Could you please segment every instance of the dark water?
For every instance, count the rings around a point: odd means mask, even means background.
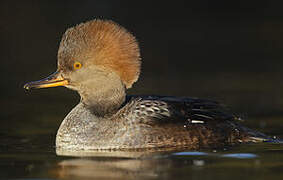
[[[44,120],[46,122],[39,122],[48,124],[49,128],[39,128],[32,131],[27,127],[20,129],[13,127],[5,128],[0,135],[0,178],[9,179],[125,179],[210,179],[229,179],[233,180],[246,179],[283,179],[283,144],[275,143],[245,144],[225,149],[194,151],[146,153],[147,152],[102,152],[74,155],[70,156],[60,155],[56,155],[54,144],[57,122]],[[280,122],[283,119],[279,118],[272,118],[250,119],[248,125],[253,125],[265,132],[273,132],[269,134],[283,137],[281,132],[282,126]],[[73,157],[76,156],[87,156],[88,157]]]
[[[0,179],[196,179],[255,180],[268,179],[283,179],[283,144],[264,143],[260,144],[245,144],[225,149],[177,153],[171,152],[148,155],[142,158],[126,158],[126,155],[134,157],[135,153],[115,153],[95,154],[100,156],[83,158],[56,155],[54,144],[56,132],[61,121],[79,99],[74,93],[62,88],[41,90],[30,93],[21,89],[25,82],[42,78],[56,70],[56,55],[60,39],[67,27],[95,18],[111,19],[124,26],[137,37],[140,44],[143,64],[141,77],[130,94],[151,94],[185,96],[192,96],[221,101],[247,120],[243,124],[272,136],[283,137],[283,85],[282,81],[283,73],[283,42],[283,14],[281,1],[212,1],[170,1],[161,3],[156,1],[98,1],[37,1],[31,0],[20,1],[2,0],[0,8],[0,57],[1,61],[0,116]]]

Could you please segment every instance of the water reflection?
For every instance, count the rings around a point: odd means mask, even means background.
[[[55,168],[50,171],[56,178],[69,179],[93,178],[102,179],[145,179],[174,178],[174,169],[189,167],[198,167],[205,164],[205,160],[197,159],[202,155],[207,153],[197,152],[186,152],[191,155],[184,162],[183,158],[179,158],[179,155],[187,154],[185,152],[175,153],[161,151],[159,152],[155,150],[139,151],[115,151],[85,152],[68,152],[57,150],[56,151],[57,155],[83,157],[85,158],[74,158],[60,161]]]
[[[117,151],[68,153],[60,151],[54,152],[55,148],[51,146],[33,146],[33,148],[28,144],[23,143],[23,148],[15,152],[11,152],[12,147],[8,148],[10,153],[2,153],[0,156],[2,157],[0,165],[1,171],[0,177],[20,178],[32,178],[36,177],[40,178],[69,179],[122,179],[124,180],[131,179],[221,179],[238,180],[242,177],[251,179],[260,179],[264,176],[267,180],[276,177],[283,177],[283,173],[281,169],[283,166],[283,148],[282,144],[274,143],[246,144],[229,148],[225,150],[187,151],[175,152],[164,152],[136,151],[138,152]],[[31,138],[31,142],[37,142],[35,138]]]
[[[199,179],[238,180],[242,178],[251,180],[256,179],[282,179],[283,175],[282,169],[283,165],[283,144],[281,141],[269,143],[249,144],[243,144],[238,146],[228,147],[226,149],[189,151],[185,150],[173,151],[136,151],[129,152],[125,151],[95,152],[65,152],[57,149],[55,154],[55,149],[54,145],[56,134],[56,130],[52,129],[48,131],[37,129],[36,133],[28,129],[18,136],[18,131],[10,131],[6,133],[0,133],[0,156],[1,160],[0,167],[1,170],[0,177],[6,179],[25,178],[27,179],[36,177],[39,179],[49,178],[60,179],[147,179]],[[283,137],[282,133],[281,118],[273,119],[269,117],[267,121],[277,125],[265,131],[274,133],[275,136]],[[57,128],[57,124],[52,126]],[[23,126],[27,128],[30,126]]]
[[[225,154],[221,156],[223,157],[234,158],[243,159],[247,159],[259,157],[255,154],[249,153],[236,153],[234,154]]]
[[[58,178],[68,179],[73,178],[77,179],[86,178],[96,178],[100,179],[104,178],[107,179],[111,178],[120,179],[128,179],[133,177],[142,179],[146,178],[147,179],[160,177],[162,173],[164,177],[169,175],[163,174],[169,168],[173,166],[173,162],[168,159],[108,159],[102,158],[104,159],[75,159],[65,160],[58,163],[58,167],[52,172],[56,172]]]
[[[179,158],[169,157],[163,154],[158,155],[156,154],[150,157],[146,156],[142,158],[125,158],[103,157],[81,158],[76,158],[72,159],[64,160],[58,163],[56,167],[50,171],[56,178],[65,179],[89,179],[93,178],[102,179],[170,179],[175,177],[175,171],[181,168],[189,168],[193,167],[197,168],[205,164],[205,160],[197,159],[193,158],[184,160]],[[108,154],[110,156],[114,156],[109,154]]]
[[[176,152],[178,153],[174,153],[171,155],[184,156],[211,156],[226,157],[230,158],[245,159],[249,159],[259,157],[255,154],[251,153],[235,153],[221,154],[223,155],[219,154],[214,154],[216,153],[212,154],[203,152]]]
[[[143,179],[149,179],[156,178],[161,176],[168,176],[164,173],[169,169],[167,168],[173,167],[174,162],[170,159],[166,158],[168,156],[168,152],[159,151],[156,149],[152,150],[126,151],[109,151],[105,150],[101,151],[65,151],[60,149],[56,149],[56,155],[63,156],[82,157],[78,158],[64,160],[58,163],[57,167],[51,171],[57,178],[68,179],[73,178],[77,179],[86,178],[109,179],[130,179],[134,178]]]
[[[208,155],[208,153],[202,152],[176,152],[178,153],[173,153],[173,155],[184,155],[195,156]]]
[[[161,152],[152,154],[147,152],[127,152],[89,152],[85,154],[80,153],[80,154],[73,153],[72,156],[85,156],[82,158],[77,158],[65,159],[59,162],[49,171],[52,177],[59,179],[139,179],[174,179],[178,176],[178,179],[186,178],[190,177],[199,178],[217,177],[219,172],[234,175],[239,175],[243,169],[247,169],[253,173],[253,174],[263,168],[273,168],[275,165],[259,157],[262,157],[253,153],[207,152],[185,152],[167,153]],[[231,179],[239,179],[235,177],[231,177]],[[96,158],[91,156],[96,155]]]

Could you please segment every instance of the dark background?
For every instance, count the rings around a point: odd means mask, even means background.
[[[189,1],[153,1],[118,1],[114,0],[94,1],[16,1],[0,0],[0,32],[1,86],[0,93],[2,130],[12,126],[19,131],[25,126],[30,126],[41,129],[48,128],[49,121],[60,123],[63,118],[79,100],[79,96],[74,92],[63,87],[38,90],[27,92],[22,87],[26,82],[43,78],[56,70],[58,46],[62,35],[67,28],[94,18],[110,19],[122,25],[135,35],[140,44],[142,59],[142,73],[139,80],[128,93],[133,94],[154,94],[198,97],[218,100],[228,105],[235,112],[245,117],[274,116],[283,115],[283,86],[282,79],[283,71],[282,67],[283,51],[283,5],[277,1],[213,1],[209,0]]]

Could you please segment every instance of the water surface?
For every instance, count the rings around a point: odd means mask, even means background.
[[[237,146],[214,150],[213,149],[196,151],[166,152],[150,153],[152,152],[102,152],[95,154],[88,154],[83,158],[84,154],[63,156],[57,154],[54,146],[57,122],[50,121],[40,123],[49,123],[49,128],[35,129],[33,131],[29,128],[18,129],[14,127],[6,128],[0,135],[0,168],[1,172],[0,177],[8,179],[103,179],[201,179],[228,179],[232,180],[245,179],[283,179],[283,145],[278,143],[244,144]],[[280,124],[281,118],[260,118],[255,119],[251,119],[247,125],[253,124],[258,129],[269,132],[273,135],[282,136],[279,130],[283,128]]]

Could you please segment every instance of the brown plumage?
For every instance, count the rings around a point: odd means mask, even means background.
[[[132,84],[137,81],[140,71],[141,62],[140,59],[140,54],[137,42],[134,36],[127,31],[126,29],[111,21],[94,20],[84,23],[82,23],[74,27],[68,29],[65,33],[61,41],[59,51],[58,50],[59,67],[72,65],[74,60],[81,59],[86,59],[85,64],[86,66],[90,63],[118,73],[121,79],[127,88],[131,88]],[[66,65],[60,65],[64,63]]]
[[[254,142],[263,141],[269,137],[256,131],[251,130],[239,124],[234,115],[224,110],[222,106],[216,102],[194,98],[186,98],[154,96],[126,96],[125,90],[130,87],[139,78],[141,62],[138,45],[133,35],[112,21],[94,20],[78,25],[67,30],[62,39],[58,53],[58,70],[49,77],[40,81],[32,82],[25,85],[25,89],[64,86],[78,91],[81,97],[81,102],[66,116],[57,133],[56,142],[56,148],[70,151],[77,150],[120,149],[155,148],[185,148],[189,149],[210,148],[216,148],[243,142]]]

